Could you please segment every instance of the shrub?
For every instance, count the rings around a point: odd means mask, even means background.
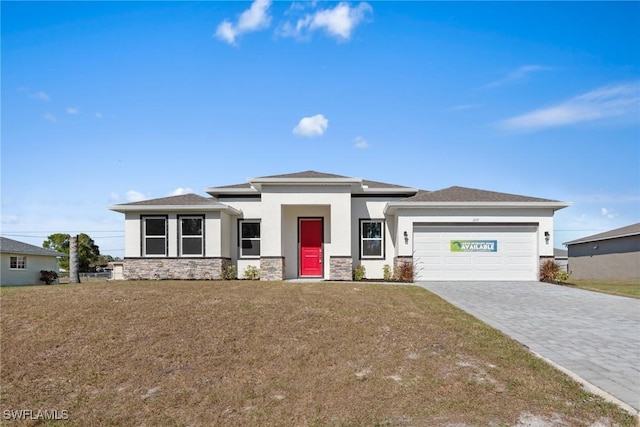
[[[404,260],[397,264],[395,271],[395,276],[399,281],[406,282],[413,282],[414,278],[414,269],[413,262]]]
[[[258,280],[260,276],[260,272],[258,268],[256,266],[250,265],[245,269],[243,277],[247,280]]]
[[[222,275],[222,279],[225,280],[235,280],[237,277],[237,271],[235,266],[233,265],[229,265],[223,270]]]
[[[569,278],[569,274],[568,272],[563,270],[559,270],[558,272],[554,274],[554,279],[559,283],[565,283],[567,282]]]
[[[58,272],[53,271],[41,270],[40,273],[40,280],[44,282],[45,282],[46,285],[49,285],[53,283],[59,277],[57,273]]]
[[[394,278],[393,277],[390,266],[387,264],[386,263],[383,267],[383,277],[385,281],[390,281]]]
[[[546,259],[541,263],[539,273],[539,280],[543,282],[552,283],[556,283],[556,275],[560,272],[560,268],[558,264],[552,259]]]
[[[358,265],[353,271],[353,275],[352,273],[353,280],[358,281],[362,280],[365,278],[366,272],[364,265],[360,264],[362,265]]]

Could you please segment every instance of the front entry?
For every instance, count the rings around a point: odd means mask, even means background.
[[[299,218],[299,277],[323,277],[322,243],[323,239],[323,218]]]

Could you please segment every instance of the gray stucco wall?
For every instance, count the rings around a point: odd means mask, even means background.
[[[571,278],[578,279],[638,280],[640,280],[640,236],[630,236],[613,239],[568,245],[568,266]]]

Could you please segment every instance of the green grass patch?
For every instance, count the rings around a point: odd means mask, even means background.
[[[566,285],[581,289],[616,295],[630,297],[640,299],[640,281],[636,280],[617,281],[609,280],[589,280],[571,279],[571,277]]]

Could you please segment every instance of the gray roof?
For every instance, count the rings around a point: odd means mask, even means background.
[[[564,243],[566,245],[590,242],[602,240],[605,240],[629,236],[640,235],[640,223],[634,224],[612,230],[597,234],[585,237]]]
[[[219,205],[220,203],[215,197],[204,197],[191,193],[189,194],[151,199],[142,201],[115,205],[115,207],[120,206],[180,206],[193,205],[198,206]]]
[[[4,237],[0,237],[0,252],[27,255],[35,255],[59,257],[63,256],[65,257],[69,255],[48,249],[29,244]]]
[[[334,174],[320,172],[312,170],[286,174],[273,175],[260,177],[256,179],[350,179],[350,177]],[[409,188],[406,186],[393,184],[363,179],[362,183],[371,189]],[[251,184],[247,182],[247,183],[236,184],[212,187],[208,190],[213,192],[217,189],[246,189],[251,188]]]
[[[408,202],[559,202],[555,200],[545,199],[519,195],[489,191],[463,187],[454,186],[436,191],[428,191],[420,190],[416,195],[402,200]]]
[[[554,248],[554,257],[557,258],[567,258],[568,256],[568,250]]]

